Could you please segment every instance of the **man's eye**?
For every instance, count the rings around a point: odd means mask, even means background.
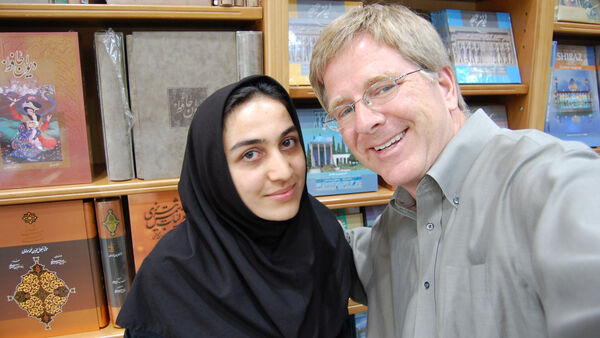
[[[336,120],[342,119],[346,117],[351,114],[354,110],[354,109],[352,105],[344,105],[346,106],[341,106],[336,109],[334,117],[336,118]]]
[[[385,95],[391,90],[395,87],[393,83],[383,83],[385,84],[378,85],[373,87],[369,94],[372,97],[384,96]]]

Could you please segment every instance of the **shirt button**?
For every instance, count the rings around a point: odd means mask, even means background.
[[[432,231],[434,228],[434,224],[432,223],[427,223],[426,228],[428,231]]]
[[[454,197],[453,202],[455,205],[459,205],[460,199],[459,201],[459,197]]]
[[[426,290],[429,289],[430,285],[431,284],[427,281],[425,281],[424,286]]]

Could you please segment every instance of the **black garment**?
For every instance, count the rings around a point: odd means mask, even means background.
[[[134,333],[153,333],[167,337],[338,337],[346,334],[347,304],[351,281],[356,273],[350,248],[337,221],[331,212],[304,189],[298,214],[290,220],[281,222],[267,221],[255,216],[245,205],[237,193],[229,172],[222,141],[223,110],[226,100],[235,89],[257,81],[267,81],[286,91],[274,80],[265,76],[253,76],[218,90],[200,105],[190,126],[180,182],[178,187],[187,220],[162,238],[144,262],[134,280],[132,288],[116,322]],[[288,109],[296,128],[301,129],[291,98],[285,94]]]

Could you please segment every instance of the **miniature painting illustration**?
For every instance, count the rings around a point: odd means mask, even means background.
[[[34,75],[39,66],[23,51],[17,50],[3,56],[0,62],[2,71],[9,74],[9,83],[0,84],[0,144],[2,164],[13,164],[37,162],[46,162],[63,161],[59,120],[59,114],[56,110],[55,90],[53,84],[40,84]]]
[[[54,272],[49,270],[43,265],[39,263],[39,257],[33,257],[34,263],[27,273],[21,276],[21,280],[16,287],[14,294],[8,297],[8,301],[13,301],[22,309],[27,312],[29,317],[36,318],[44,325],[46,330],[51,330],[50,324],[56,315],[62,312],[62,308],[67,302],[70,294],[75,293],[75,288],[70,289],[62,279]]]

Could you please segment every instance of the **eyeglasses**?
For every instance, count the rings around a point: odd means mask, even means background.
[[[366,105],[372,109],[377,109],[395,97],[398,92],[399,81],[411,74],[421,71],[422,69],[418,69],[404,74],[397,77],[391,77],[378,81],[367,88],[360,99],[352,103],[337,106],[330,111],[326,116],[324,120],[325,125],[332,130],[338,131],[350,122],[355,112],[355,105],[362,100]]]

